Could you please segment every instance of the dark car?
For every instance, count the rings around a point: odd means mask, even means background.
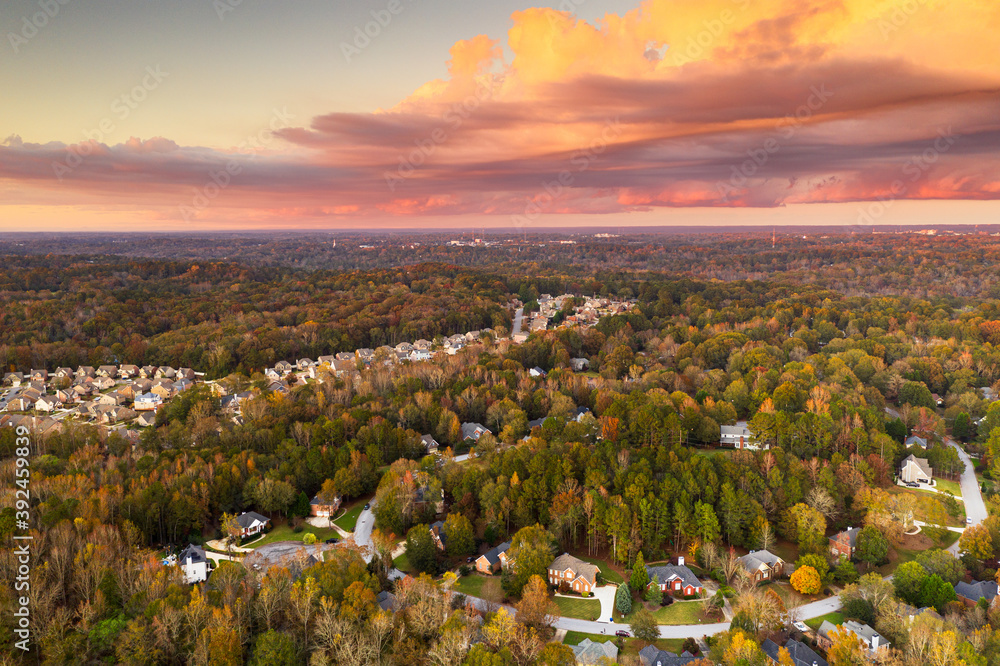
[[[370,503],[366,503],[363,508],[366,510],[370,509]]]
[[[628,638],[632,637],[629,631],[625,630],[618,630],[615,635],[618,637]]]
[[[466,562],[467,563],[472,563],[474,560],[474,558],[470,556],[471,557],[467,557]]]
[[[915,488],[919,488],[919,484],[915,482],[906,482],[906,486],[908,487]]]
[[[339,540],[338,538],[329,538],[325,540],[326,545],[327,544],[336,544],[340,541]]]

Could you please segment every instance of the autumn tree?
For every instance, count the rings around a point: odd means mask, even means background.
[[[795,590],[802,594],[818,594],[822,586],[820,577],[816,569],[811,566],[799,566],[793,573],[790,579],[790,583]]]
[[[517,621],[540,630],[553,624],[555,612],[554,605],[549,595],[548,586],[544,579],[537,575],[533,575],[523,589],[521,599],[516,606],[517,612]]]
[[[629,625],[632,635],[636,638],[650,644],[658,640],[660,636],[659,627],[653,615],[644,607],[640,607],[631,617]]]

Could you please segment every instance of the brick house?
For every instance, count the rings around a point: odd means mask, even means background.
[[[704,589],[696,575],[685,565],[684,556],[677,557],[677,564],[646,565],[646,570],[652,585],[652,580],[655,575],[661,590],[677,596],[691,596],[700,594]]]
[[[494,574],[502,568],[507,566],[508,559],[506,553],[512,542],[506,541],[491,549],[476,559],[475,564],[476,570],[484,574]]]
[[[550,585],[559,586],[565,582],[572,591],[579,593],[591,593],[596,585],[596,576],[599,571],[597,566],[583,561],[567,553],[563,553],[548,566],[548,577]]]
[[[848,527],[846,530],[830,537],[829,538],[831,554],[835,556],[844,556],[848,558],[853,558],[856,547],[857,536],[861,529]]]
[[[755,582],[761,582],[767,580],[772,580],[781,577],[784,572],[785,562],[781,558],[766,550],[760,550],[756,551],[752,551],[748,554],[739,558],[741,564]]]

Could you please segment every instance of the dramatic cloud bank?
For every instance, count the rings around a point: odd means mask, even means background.
[[[1000,76],[995,67],[995,37],[1000,31],[1000,5],[991,0],[947,2],[933,0],[820,2],[805,10],[798,0],[648,0],[624,16],[609,15],[594,25],[549,8],[515,12],[505,45],[514,56],[507,63],[500,41],[481,35],[452,46],[448,79],[429,81],[393,108],[369,113],[328,113],[305,123],[278,109],[261,137],[228,151],[178,145],[168,138],[133,139],[123,144],[27,144],[12,136],[0,145],[0,190],[7,205],[126,207],[154,218],[203,223],[241,219],[293,223],[305,218],[443,215],[506,215],[517,224],[555,213],[621,213],[667,207],[773,207],[787,204],[857,202],[896,199],[990,200],[1000,198]]]

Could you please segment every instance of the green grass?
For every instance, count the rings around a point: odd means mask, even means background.
[[[601,575],[606,582],[617,584],[622,584],[626,581],[621,574],[613,568],[607,560],[580,555],[576,555],[577,558],[591,564],[599,566]]]
[[[409,561],[405,551],[393,560],[394,567],[405,573],[413,574],[417,572]]]
[[[246,547],[257,548],[261,546],[280,541],[296,541],[301,542],[307,533],[311,533],[316,535],[318,544],[322,542],[326,539],[339,536],[336,531],[331,528],[319,528],[306,524],[303,525],[303,530],[299,532],[294,532],[290,526],[286,524],[273,527],[262,539],[253,542]]]
[[[610,640],[617,644],[617,638],[612,634],[595,634],[580,632],[568,631],[562,642],[567,645],[577,645],[585,639],[589,639],[594,642],[601,643]],[[624,639],[624,647],[618,656],[637,656],[640,650],[648,644],[635,638],[630,639]],[[654,643],[659,649],[679,654],[683,649],[684,639],[660,639]]]
[[[367,500],[359,500],[332,522],[347,532],[354,532],[359,517]]]
[[[563,617],[591,620],[599,618],[601,609],[601,605],[599,600],[591,598],[587,599],[581,598],[574,598],[558,596],[554,598],[554,603],[558,608],[559,614]]]
[[[957,498],[962,498],[962,493],[961,488],[959,483],[954,481],[943,479],[936,479],[936,489],[939,491],[947,491],[952,493]]]
[[[841,624],[844,620],[844,616],[838,612],[834,612],[805,621],[805,624],[815,631],[821,625],[824,621],[828,621],[835,625]]]
[[[661,625],[695,625],[702,622],[702,615],[705,605],[705,601],[676,601],[670,605],[652,611],[653,618]],[[642,604],[638,601],[634,601],[632,611],[628,616],[622,616],[616,609],[614,613],[615,622],[629,623],[632,617]]]
[[[451,589],[455,592],[470,596],[482,598],[482,588],[487,580],[486,576],[474,574],[468,576],[460,577]]]

